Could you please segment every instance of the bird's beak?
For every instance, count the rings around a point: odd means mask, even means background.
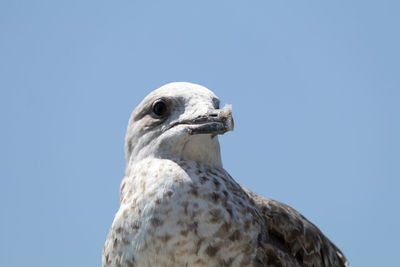
[[[232,116],[232,109],[231,105],[225,105],[223,109],[218,109],[214,111],[204,115],[191,119],[180,120],[173,123],[167,128],[166,127],[165,131],[170,129],[178,125],[187,125],[187,129],[189,129],[191,135],[200,134],[211,134],[214,136],[220,134],[224,134],[225,132],[232,131],[234,127],[234,124]]]
[[[218,109],[211,113],[196,118],[192,120],[188,121],[189,127],[192,135],[197,134],[211,134],[214,136],[220,134],[224,134],[225,132],[232,131],[234,127],[234,124],[232,116],[232,109],[231,105],[225,105],[223,109]]]

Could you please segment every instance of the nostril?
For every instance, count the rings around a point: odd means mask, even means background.
[[[210,117],[218,117],[218,114],[216,113],[211,113],[207,115]]]

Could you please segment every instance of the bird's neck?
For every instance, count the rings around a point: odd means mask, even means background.
[[[218,136],[213,136],[206,134],[201,134],[197,135],[192,135],[184,145],[180,153],[179,157],[184,160],[190,160],[195,161],[201,164],[217,167],[222,167],[222,164],[220,152],[220,146],[218,140]]]
[[[222,167],[222,164],[218,136],[212,136],[208,134],[201,134],[197,135],[193,135],[178,143],[174,142],[165,142],[157,145],[155,150],[148,150],[144,149],[137,153],[132,154],[127,161],[127,166],[132,166],[141,161],[148,158],[165,159],[169,159],[173,160],[177,159],[194,161],[200,164],[215,167]]]

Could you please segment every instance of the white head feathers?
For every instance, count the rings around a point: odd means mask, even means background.
[[[219,98],[208,89],[202,86],[190,83],[177,82],[165,85],[150,93],[138,106],[133,112],[129,121],[125,142],[126,159],[128,163],[138,161],[147,157],[166,158],[179,158],[193,160],[209,165],[218,166],[222,165],[221,161],[219,144],[217,135],[233,130],[232,109],[230,105],[219,110]]]

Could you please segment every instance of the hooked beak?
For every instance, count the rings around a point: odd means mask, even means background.
[[[234,124],[232,116],[232,109],[231,105],[225,105],[223,109],[215,110],[216,111],[190,120],[179,121],[174,125],[181,124],[187,124],[189,127],[191,135],[200,134],[211,134],[214,136],[220,134],[224,134],[225,132],[232,131],[234,127]]]

